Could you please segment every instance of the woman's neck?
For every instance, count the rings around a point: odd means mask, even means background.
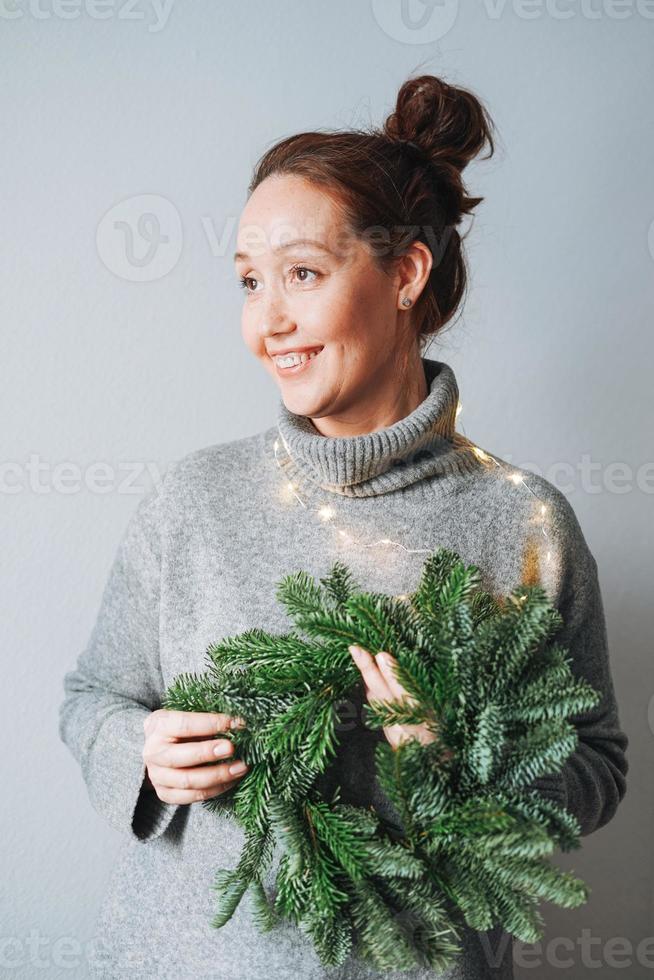
[[[397,365],[393,365],[386,383],[376,378],[360,395],[356,402],[343,413],[311,419],[317,432],[324,436],[333,438],[348,437],[374,432],[390,426],[409,415],[424,401],[430,391],[420,354],[416,349],[415,355],[399,370]]]
[[[272,459],[284,472],[287,489],[295,490],[300,486],[305,496],[321,495],[323,489],[346,496],[367,497],[400,489],[430,477],[430,493],[438,493],[438,486],[450,488],[462,473],[479,468],[480,463],[469,440],[455,432],[458,401],[458,386],[453,370],[445,363],[422,357],[422,370],[428,385],[428,395],[414,410],[387,427],[346,437],[326,437],[318,432],[311,418],[289,412],[280,396],[278,404],[277,424],[266,432],[266,450]]]

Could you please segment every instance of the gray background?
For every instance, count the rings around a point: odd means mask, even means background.
[[[651,625],[654,480],[651,388],[654,249],[654,145],[651,108],[654,3],[600,0],[516,3],[285,2],[177,2],[159,12],[145,0],[94,7],[91,1],[5,0],[0,17],[3,206],[0,245],[2,468],[3,778],[0,972],[9,976],[85,976],[85,944],[118,850],[125,842],[91,809],[79,770],[56,733],[63,677],[88,639],[119,537],[138,500],[172,461],[201,446],[245,436],[270,425],[278,390],[240,339],[240,294],[230,256],[252,164],[270,143],[297,130],[382,123],[404,78],[420,69],[470,87],[486,101],[502,137],[496,156],[465,171],[470,193],[485,195],[467,240],[472,279],[463,318],[428,354],[453,365],[461,390],[460,430],[506,460],[542,473],[569,496],[599,567],[617,696],[630,741],[628,794],[613,822],[584,841],[582,850],[557,859],[589,882],[593,897],[576,912],[543,906],[549,928],[518,977],[609,977],[621,963],[630,979],[652,975],[654,936],[652,881],[652,749],[654,718]],[[152,225],[136,225],[143,212],[156,215],[162,242]]]

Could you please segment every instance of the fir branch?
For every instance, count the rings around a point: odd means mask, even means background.
[[[225,924],[230,919],[239,903],[249,884],[247,879],[239,877],[235,872],[225,869],[221,869],[216,873],[213,888],[217,891],[219,896],[216,911],[211,924],[217,928]]]
[[[349,597],[355,592],[359,591],[358,587],[353,577],[351,572],[344,563],[337,561],[333,566],[330,574],[320,579],[327,595],[332,601],[336,610],[341,610],[345,605]]]
[[[306,808],[307,817],[314,829],[318,840],[323,842],[343,870],[354,880],[362,879],[369,873],[370,867],[365,839],[365,826],[358,826],[354,820],[342,812],[332,810],[322,801],[307,803]]]
[[[324,613],[328,613],[328,607],[323,606],[323,592],[310,575],[303,571],[298,572],[284,577],[277,586],[276,597],[281,604],[285,607],[290,617],[297,621],[305,615],[310,615],[319,610]]]
[[[353,897],[351,903],[353,920],[357,929],[361,952],[367,958],[380,970],[398,969],[403,970],[415,965],[415,953],[401,925],[398,917],[382,898],[372,882],[358,881],[352,884]]]
[[[269,900],[264,887],[260,879],[254,878],[250,884],[250,889],[252,897],[252,907],[253,917],[255,924],[261,933],[269,932],[279,923],[279,917],[274,908],[274,904]]]
[[[577,744],[577,734],[574,726],[565,719],[555,718],[535,725],[524,735],[514,739],[497,779],[497,785],[508,790],[521,788],[541,776],[557,771],[566,759],[574,750]]]
[[[464,564],[456,553],[442,547],[425,561],[418,586],[407,602],[376,592],[361,592],[347,567],[339,561],[319,583],[302,571],[281,580],[276,595],[294,622],[290,632],[275,634],[256,628],[209,646],[207,675],[180,674],[166,692],[164,706],[181,710],[221,711],[246,717],[248,729],[228,735],[251,768],[235,789],[203,804],[241,823],[246,835],[237,868],[216,873],[218,905],[213,923],[217,928],[229,920],[249,887],[256,924],[264,930],[285,918],[310,936],[324,965],[341,965],[352,950],[380,970],[403,970],[419,964],[446,971],[459,953],[460,924],[483,930],[498,924],[522,941],[535,942],[542,934],[539,900],[574,908],[588,898],[584,883],[548,863],[555,849],[579,848],[579,824],[574,815],[536,791],[533,780],[560,772],[577,745],[575,719],[599,703],[599,693],[574,673],[567,652],[555,639],[563,621],[540,585],[516,587],[507,598],[482,590],[480,567]],[[407,693],[402,701],[373,700],[363,706],[368,728],[424,725],[438,737],[426,744],[410,737],[393,750],[386,740],[374,745],[375,776],[402,821],[400,829],[368,808],[341,803],[338,785],[328,800],[319,792],[320,780],[337,761],[337,707],[360,686],[360,675],[346,649],[353,643],[373,651],[388,650],[397,658],[395,677]],[[271,900],[262,885],[276,846],[282,849]]]

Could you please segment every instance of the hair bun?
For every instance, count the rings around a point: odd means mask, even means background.
[[[474,157],[488,144],[490,157],[494,150],[492,135],[493,123],[486,109],[478,97],[466,89],[449,84],[437,76],[423,75],[406,81],[398,92],[395,109],[384,122],[383,132],[388,138],[416,148],[429,157],[433,163],[453,168],[461,172]]]

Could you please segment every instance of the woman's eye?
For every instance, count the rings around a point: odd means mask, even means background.
[[[320,274],[312,270],[302,266],[294,266],[291,270],[292,274],[294,272],[298,274],[301,273],[308,273],[316,277]],[[299,282],[305,282],[310,281],[306,278],[301,278]]]
[[[249,284],[254,282],[255,283],[258,281],[252,277],[241,276],[239,282],[239,286],[249,292],[255,291],[249,288]]]
[[[301,283],[313,281],[306,277],[306,273],[310,276],[319,277],[320,273],[303,266],[293,266],[290,271],[291,274],[297,274]],[[248,293],[255,293],[258,281],[256,278],[248,276],[241,276],[239,279],[239,286]],[[252,284],[255,284],[254,288]]]

